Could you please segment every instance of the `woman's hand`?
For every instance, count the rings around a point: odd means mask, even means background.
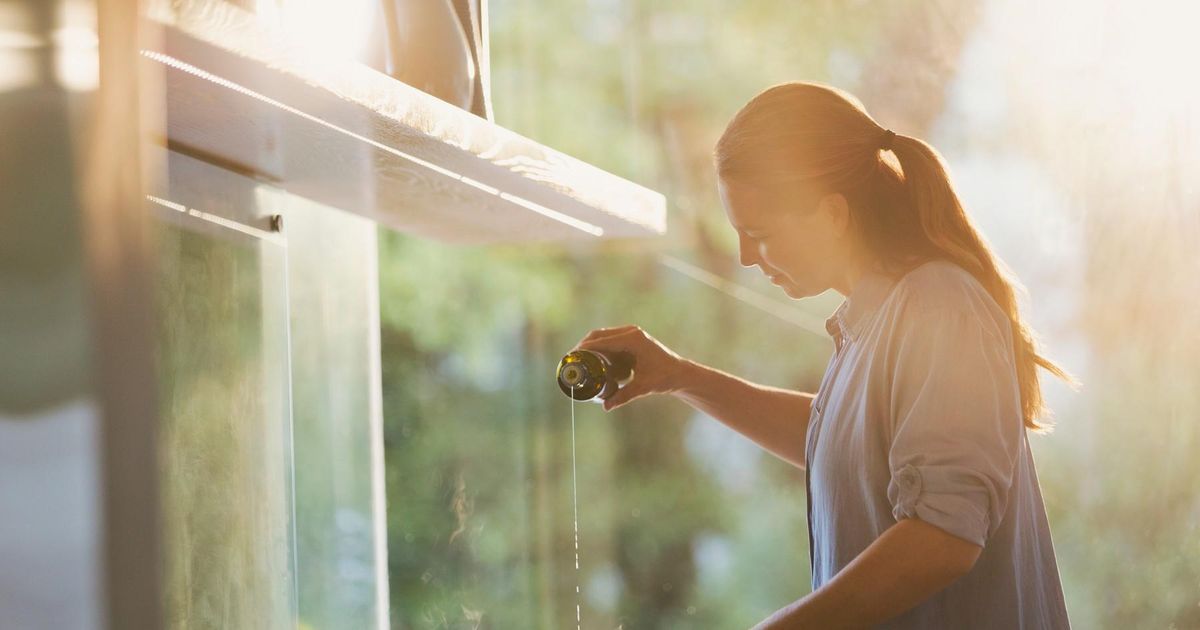
[[[603,353],[607,351],[623,351],[631,354],[635,363],[633,378],[603,402],[603,408],[608,411],[645,395],[670,393],[680,388],[679,379],[685,360],[636,325],[628,325],[610,328],[600,328],[590,331],[573,349],[591,350]]]

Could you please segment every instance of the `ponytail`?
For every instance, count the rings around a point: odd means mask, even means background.
[[[1024,425],[1038,433],[1050,432],[1052,426],[1037,419],[1053,417],[1043,398],[1036,370],[1040,366],[1077,389],[1079,381],[1038,351],[1035,333],[1021,318],[1015,292],[1028,293],[1009,268],[997,257],[965,211],[952,184],[943,159],[933,147],[918,138],[893,133],[879,126],[855,97],[835,88],[813,83],[793,82],[776,85],[757,95],[737,113],[718,142],[714,154],[718,176],[723,179],[783,181],[802,181],[807,189],[844,194],[865,244],[879,259],[889,273],[900,274],[932,259],[947,259],[973,274],[1008,317],[1011,325]]]
[[[896,155],[907,196],[907,203],[930,246],[944,258],[969,271],[984,287],[999,306],[1009,317],[1025,426],[1039,433],[1052,431],[1052,424],[1037,422],[1038,417],[1053,417],[1045,403],[1036,369],[1040,366],[1077,389],[1080,385],[1079,381],[1050,359],[1039,353],[1034,330],[1020,317],[1016,295],[1017,290],[1028,296],[1027,291],[1012,271],[993,251],[965,210],[953,186],[945,163],[940,154],[929,144],[917,138],[897,134],[892,144],[892,152]]]

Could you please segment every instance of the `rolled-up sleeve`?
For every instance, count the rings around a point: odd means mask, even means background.
[[[908,303],[893,332],[891,352],[891,438],[888,457],[891,476],[886,493],[895,519],[917,518],[969,542],[984,546],[1004,515],[1023,438],[1019,388],[1012,357],[1011,334],[997,323],[995,311],[989,312],[982,296],[974,295],[964,304],[942,299]]]

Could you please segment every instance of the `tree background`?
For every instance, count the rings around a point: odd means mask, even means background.
[[[1200,465],[1195,462],[1200,414],[1200,193],[1187,176],[1200,166],[1200,94],[1179,60],[1189,38],[1167,2],[1152,2],[1134,12],[1114,3],[995,1],[816,2],[683,0],[514,0],[490,4],[493,96],[497,123],[667,195],[670,234],[654,241],[455,247],[388,232],[380,236],[391,612],[395,628],[573,628],[579,602],[583,628],[745,628],[809,591],[803,474],[677,400],[644,399],[607,415],[594,404],[576,405],[580,569],[574,569],[570,403],[553,382],[557,360],[593,327],[636,323],[683,355],[759,382],[814,392],[833,346],[820,324],[841,300],[834,292],[794,303],[737,262],[736,239],[718,203],[709,154],[726,121],[752,95],[776,82],[799,79],[829,82],[857,94],[881,124],[929,140],[945,154],[970,214],[1028,288],[1021,304],[1048,353],[1085,382],[1080,393],[1043,378],[1058,427],[1050,436],[1031,436],[1072,621],[1080,628],[1200,627]],[[716,288],[680,271],[681,267],[714,273]]]

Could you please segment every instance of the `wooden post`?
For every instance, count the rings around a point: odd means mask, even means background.
[[[5,515],[0,535],[0,626],[159,629],[163,624],[159,582],[156,383],[153,366],[153,307],[148,280],[152,261],[142,194],[144,109],[138,105],[146,87],[139,60],[139,3],[119,0],[61,3],[26,0],[8,4],[0,29],[16,34],[22,45],[2,48],[4,76],[0,78],[0,201],[0,414],[0,497]]]

